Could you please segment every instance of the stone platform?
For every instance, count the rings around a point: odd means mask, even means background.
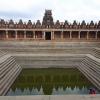
[[[100,95],[62,95],[48,96],[44,96],[38,95],[40,96],[9,96],[3,97],[5,96],[0,97],[0,100],[100,100]]]

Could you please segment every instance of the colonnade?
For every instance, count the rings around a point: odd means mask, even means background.
[[[87,39],[85,40],[93,39],[97,40],[100,39],[100,31],[28,31],[24,30],[26,31],[16,30],[0,30],[0,39],[10,39],[8,40],[13,39],[17,39],[15,40],[20,39],[30,39],[37,40],[35,39],[48,40],[65,40],[69,39],[67,40],[76,39],[80,40],[83,39]],[[49,33],[49,37],[48,35]],[[46,38],[47,37],[49,38]]]

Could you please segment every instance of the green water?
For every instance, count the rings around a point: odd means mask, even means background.
[[[15,81],[14,83],[9,90],[7,94],[8,95],[12,96],[15,95],[58,95],[75,94],[89,94],[89,90],[90,88],[94,88],[96,89],[96,93],[100,93],[99,92],[91,83],[92,82],[89,82],[85,76],[79,71],[77,70],[79,69],[54,69],[51,68],[47,69],[23,69],[19,76]]]

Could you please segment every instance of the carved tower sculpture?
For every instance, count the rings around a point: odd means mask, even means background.
[[[45,10],[45,13],[43,18],[42,27],[45,28],[53,28],[54,24],[52,15],[52,11],[50,10]]]

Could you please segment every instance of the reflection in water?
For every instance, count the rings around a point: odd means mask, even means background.
[[[84,76],[83,74],[76,69],[24,69],[14,83],[8,92],[7,95],[52,95],[69,94],[89,94],[89,89],[91,88],[95,88]],[[97,93],[99,93],[97,89],[96,92]]]

